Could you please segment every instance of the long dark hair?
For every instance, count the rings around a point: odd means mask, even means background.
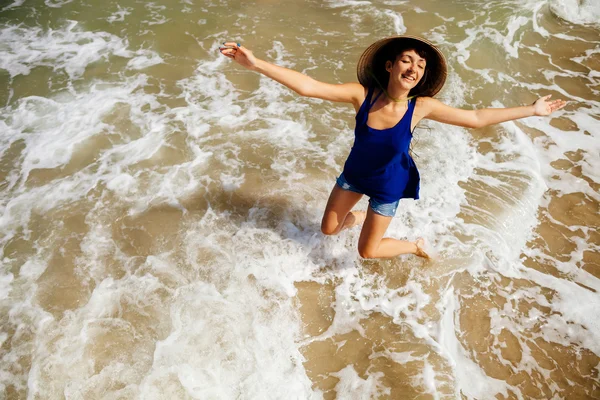
[[[375,84],[377,86],[381,85],[380,89],[387,90],[390,74],[385,67],[387,61],[394,63],[399,55],[401,55],[404,51],[413,50],[421,57],[427,61],[432,59],[427,47],[421,42],[413,39],[408,38],[402,41],[392,41],[381,48],[375,55],[373,59],[373,69],[372,74],[376,81]],[[428,67],[426,66],[424,74],[418,84],[409,93],[409,97],[416,97],[420,95],[427,95],[426,89],[429,85],[425,84],[429,78]]]

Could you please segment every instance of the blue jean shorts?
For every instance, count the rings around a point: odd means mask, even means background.
[[[390,203],[384,203],[376,200],[372,198],[369,198],[369,205],[374,212],[380,215],[389,217],[393,217],[395,214],[400,200]],[[342,172],[336,181],[336,184],[342,188],[342,189],[362,194],[365,194],[346,181],[346,180]]]

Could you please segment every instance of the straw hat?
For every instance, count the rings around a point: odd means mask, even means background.
[[[433,96],[439,92],[444,84],[447,76],[447,66],[445,58],[439,49],[429,41],[419,37],[403,35],[404,36],[395,36],[382,39],[374,43],[365,50],[359,59],[357,67],[357,74],[359,82],[366,87],[378,87],[377,81],[387,89],[387,83],[389,79],[389,73],[385,70],[386,54],[391,47],[396,48],[410,49],[414,48],[419,49],[424,49],[428,54],[424,76],[416,87],[411,90],[408,96]]]

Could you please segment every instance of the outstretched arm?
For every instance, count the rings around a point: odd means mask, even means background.
[[[245,68],[258,72],[284,85],[302,96],[318,98],[338,102],[352,103],[357,110],[365,97],[365,92],[363,86],[358,83],[330,84],[318,81],[308,76],[293,70],[275,65],[259,59],[254,56],[250,50],[233,42],[227,42],[218,50],[224,55],[232,59]]]
[[[491,108],[476,110],[464,110],[455,108],[448,106],[437,100],[432,98],[421,98],[419,104],[422,109],[421,115],[425,118],[431,119],[439,122],[471,128],[478,128],[513,120],[533,116],[545,116],[565,106],[566,102],[562,100],[549,101],[551,94],[538,99],[533,105],[509,108]]]

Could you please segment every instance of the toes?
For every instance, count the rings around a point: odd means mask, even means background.
[[[430,259],[429,255],[423,250],[424,243],[424,239],[422,238],[418,238],[415,242],[417,249],[415,253],[415,255],[426,259]]]

